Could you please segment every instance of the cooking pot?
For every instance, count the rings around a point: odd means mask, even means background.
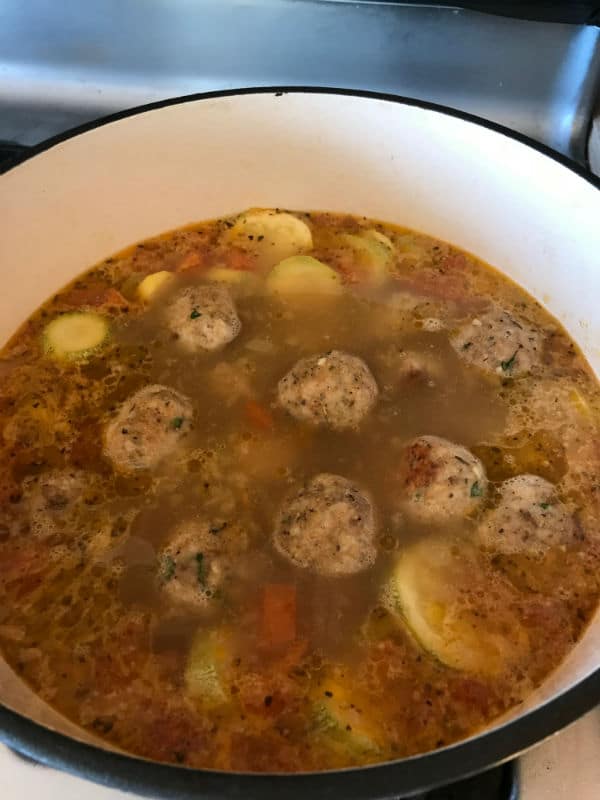
[[[40,145],[28,159],[8,170],[0,179],[0,341],[4,341],[40,303],[86,268],[131,243],[190,222],[231,213],[252,206],[329,210],[367,216],[402,224],[453,243],[495,265],[541,301],[579,343],[597,374],[600,370],[600,183],[580,168],[542,146],[488,122],[430,104],[389,96],[336,90],[266,89],[200,95],[162,102],[106,118]],[[293,797],[387,798],[409,795],[468,775],[516,755],[563,727],[600,701],[600,618],[598,614],[567,659],[526,702],[477,735],[434,752],[367,768],[296,775],[257,775],[200,770],[149,762],[117,752],[75,727],[42,702],[0,661],[0,740],[35,759],[109,785],[152,796],[182,798],[241,798],[245,800]]]

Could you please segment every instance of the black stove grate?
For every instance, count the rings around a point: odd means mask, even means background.
[[[519,800],[518,768],[516,762],[512,761],[498,767],[493,768],[473,777],[433,790],[412,800]]]
[[[16,143],[0,141],[0,174],[15,161],[17,161],[24,156],[26,152],[29,148],[25,146]]]

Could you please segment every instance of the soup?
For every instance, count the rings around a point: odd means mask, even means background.
[[[35,312],[4,349],[0,363],[0,643],[4,658],[41,698],[82,727],[120,749],[159,761],[226,770],[295,772],[363,765],[436,749],[473,734],[528,696],[568,653],[593,615],[599,594],[597,496],[599,391],[593,373],[562,327],[523,290],[469,254],[416,232],[367,219],[333,214],[253,210],[228,218],[202,223],[140,243],[88,271]]]

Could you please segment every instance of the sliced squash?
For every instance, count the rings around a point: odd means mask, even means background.
[[[340,239],[343,244],[351,248],[354,253],[354,270],[358,275],[361,281],[376,286],[383,284],[387,279],[392,265],[394,261],[395,251],[394,245],[388,237],[374,229],[365,231],[360,234],[341,234]]]
[[[184,681],[187,693],[190,697],[208,707],[214,707],[226,704],[230,701],[231,697],[226,688],[225,674],[231,658],[227,635],[222,631],[207,631],[203,629],[196,633],[189,652],[184,674]]]
[[[528,646],[528,638],[508,602],[497,605],[485,575],[475,562],[475,553],[465,556],[464,547],[453,547],[452,543],[444,540],[424,539],[406,550],[399,557],[384,595],[384,603],[409,630],[418,643],[441,662],[456,669],[492,675],[497,673],[523,655]]]
[[[45,352],[55,358],[75,360],[86,358],[100,347],[107,340],[109,333],[109,324],[107,318],[97,313],[88,311],[67,313],[55,318],[44,327],[43,340]]]
[[[315,731],[329,746],[357,756],[377,753],[380,749],[377,730],[367,713],[368,703],[362,702],[357,688],[352,689],[348,678],[341,673],[338,673],[320,683],[313,693],[313,704]]]
[[[159,291],[165,288],[174,280],[174,275],[170,272],[163,270],[148,275],[137,285],[137,296],[144,302],[150,302]]]
[[[240,215],[233,226],[226,234],[227,241],[236,246],[256,252],[259,256],[260,266],[265,269],[290,256],[307,252],[312,249],[313,243],[311,230],[305,222],[292,214],[269,209],[252,209]]]
[[[322,262],[310,256],[293,256],[278,263],[271,271],[267,277],[266,282],[267,288],[271,291],[283,295],[337,294],[343,289],[340,275],[330,267]]]

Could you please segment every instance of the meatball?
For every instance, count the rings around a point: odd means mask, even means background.
[[[457,353],[463,360],[488,372],[511,377],[518,377],[530,372],[539,359],[542,347],[542,335],[539,330],[522,319],[516,317],[505,310],[494,308],[462,326],[449,340]]]
[[[318,425],[325,424],[336,430],[356,427],[373,406],[378,395],[378,387],[367,365],[358,357],[339,351],[334,350],[327,353],[301,359],[278,383],[278,398],[281,405],[297,419]]]
[[[168,328],[175,333],[183,346],[192,351],[212,351],[222,348],[236,337],[241,329],[241,323],[229,291],[223,285],[210,285],[188,286],[178,292],[167,306],[165,312],[165,320]]]
[[[501,484],[499,505],[485,516],[478,530],[478,539],[483,546],[497,552],[510,555],[520,553],[532,556],[542,556],[549,548],[566,544],[573,543],[576,533],[574,521],[565,505],[558,500],[555,486],[537,475],[523,474],[505,481]]]
[[[375,537],[377,532],[371,498],[353,483],[344,477],[328,474],[320,474],[315,477],[296,494],[284,503],[276,519],[273,537],[273,543],[278,552],[295,565],[323,575],[338,576],[360,572],[374,563],[377,553]]]
[[[402,452],[400,467],[401,491],[401,503],[405,512],[417,522],[425,524],[445,523],[455,521],[474,512],[484,499],[487,489],[487,480],[483,464],[465,447],[436,436],[420,436],[407,443]]]
[[[225,521],[189,520],[176,527],[159,554],[159,580],[163,594],[167,600],[175,605],[198,611],[209,610],[233,574],[237,557],[247,549],[248,538],[244,530],[235,525]]]
[[[163,458],[175,449],[180,441],[191,429],[193,413],[191,402],[188,398],[171,388],[157,384],[143,387],[124,402],[113,419],[106,426],[104,434],[104,451],[117,470],[128,472],[155,467]]]

